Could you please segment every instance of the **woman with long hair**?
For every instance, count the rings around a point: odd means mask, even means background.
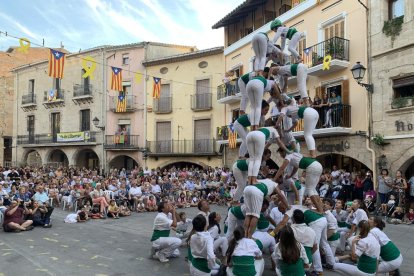
[[[279,241],[276,245],[274,253],[272,254],[272,258],[276,265],[276,274],[280,276],[282,275],[285,276],[300,276],[305,275],[305,267],[308,267],[309,261],[305,249],[302,244],[298,242],[295,238],[294,232],[290,226],[284,226],[280,232],[280,237]]]
[[[394,275],[399,275],[399,268],[402,264],[403,258],[399,250],[383,231],[385,224],[381,217],[370,217],[369,222],[371,229],[370,233],[377,239],[380,245],[381,249],[380,254],[381,260],[378,266],[378,273],[385,273],[394,271]]]
[[[227,261],[230,265],[227,269],[227,276],[259,276],[263,274],[264,266],[264,261],[262,258],[262,253],[259,247],[255,241],[251,239],[244,238],[245,232],[244,228],[240,226],[234,230],[233,234],[233,238],[230,242],[226,255],[227,257]]]
[[[398,200],[398,206],[403,208],[403,212],[405,209],[405,201],[406,203],[405,197],[405,193],[408,187],[407,182],[403,176],[402,171],[398,170],[397,169],[395,180],[394,178],[393,185],[393,192]]]
[[[357,262],[357,266],[351,264],[339,263],[335,263],[333,269],[345,273],[345,275],[362,276],[372,276],[376,275],[377,269],[377,265],[379,258],[381,249],[378,241],[375,236],[370,233],[370,225],[367,220],[363,220],[358,223],[359,236],[353,239],[351,249],[351,255],[339,257],[342,260],[350,257],[353,261]]]
[[[351,244],[351,239],[353,238],[352,236],[356,233],[358,224],[362,221],[368,221],[368,217],[369,213],[366,207],[364,202],[358,199],[355,199],[352,204],[351,209],[351,213],[348,215],[353,217],[352,223],[351,226],[351,230],[347,233],[348,243]]]
[[[226,263],[225,258],[228,247],[228,241],[226,237],[222,236],[220,236],[221,232],[220,224],[221,218],[220,214],[216,213],[217,212],[213,212],[209,214],[208,219],[208,231],[213,239],[214,241],[214,250],[215,254],[220,253],[216,255],[221,255],[223,258],[222,263],[224,264]]]

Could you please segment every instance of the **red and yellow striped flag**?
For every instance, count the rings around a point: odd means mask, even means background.
[[[111,90],[122,91],[123,91],[122,82],[122,69],[120,68],[115,67],[111,67],[112,71],[111,86]]]
[[[160,98],[161,90],[161,78],[153,77],[154,82],[153,87],[153,95],[152,93],[153,98],[158,99]]]
[[[116,112],[120,113],[122,112],[126,112],[127,105],[127,101],[126,97],[125,92],[119,92],[119,96],[117,97],[117,101]]]
[[[229,132],[228,139],[229,148],[232,149],[236,148],[237,146],[237,132],[234,131],[233,126],[234,125],[230,125],[228,128]]]
[[[60,52],[52,49],[50,49],[49,64],[49,72],[48,74],[50,77],[62,79],[63,77],[64,69],[65,57],[65,53]]]

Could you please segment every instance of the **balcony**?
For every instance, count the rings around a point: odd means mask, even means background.
[[[167,114],[172,112],[172,97],[161,97],[158,99],[154,99],[153,105],[153,109],[154,113],[161,114]]]
[[[17,145],[24,145],[28,147],[35,146],[35,147],[44,146],[62,146],[77,145],[75,146],[82,145],[93,145],[97,142],[96,140],[97,132],[87,131],[82,132],[73,132],[59,133],[54,135],[52,134],[44,134],[22,135],[17,135]]]
[[[213,156],[218,154],[216,147],[216,139],[204,139],[202,140],[178,140],[156,141],[147,141],[147,155],[155,157],[188,156]]]
[[[89,103],[93,102],[92,89],[92,84],[86,85],[75,84],[74,86],[73,84],[73,97],[72,99],[75,104],[85,103]]]
[[[125,97],[126,103],[126,107],[120,104],[118,96],[114,96],[110,97],[110,110],[116,113],[125,113],[134,112],[137,110],[136,97],[137,96],[131,95],[126,95]]]
[[[306,49],[302,55],[304,62],[308,67],[308,75],[315,76],[322,76],[341,70],[348,68],[350,64],[349,61],[349,40],[342,38],[336,37],[323,41]],[[323,70],[324,64],[323,66],[324,57],[328,55],[332,57],[329,67],[329,70]]]
[[[25,111],[33,110],[37,108],[36,96],[33,92],[22,96],[21,108]]]
[[[217,127],[216,131],[217,143],[218,145],[227,144],[228,144],[229,134],[229,129],[227,125],[219,127]],[[239,138],[238,137],[237,142],[241,142],[243,141]]]
[[[238,80],[239,79],[236,79],[231,81],[227,84],[222,84],[217,87],[217,101],[222,104],[231,104],[235,103],[240,102],[241,98],[241,94],[239,93]]]
[[[44,91],[43,104],[46,109],[54,108],[57,107],[64,106],[65,101],[64,100],[64,95],[65,91],[62,89],[52,89],[48,91]]]
[[[105,138],[104,148],[106,149],[117,150],[126,150],[139,149],[138,143],[139,141],[139,135],[130,135],[117,134],[113,135],[106,135]]]
[[[212,93],[197,93],[193,95],[191,95],[191,109],[194,111],[200,111],[211,110],[212,108]]]
[[[351,105],[341,105],[331,112],[331,118],[332,126],[323,127],[326,119],[326,114],[323,110],[319,108],[315,108],[319,114],[319,120],[313,134],[314,137],[323,137],[339,135],[346,135],[351,133]],[[303,130],[303,120],[299,120],[298,125],[294,128],[293,133],[294,138],[303,138],[304,133]]]

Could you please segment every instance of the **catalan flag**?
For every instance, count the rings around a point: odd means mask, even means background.
[[[229,134],[228,140],[229,146],[229,148],[233,149],[237,147],[237,133],[234,129],[232,124],[228,126]]]
[[[116,112],[126,112],[127,101],[126,97],[125,92],[121,91],[123,92],[119,92],[119,96],[117,97],[117,101]]]
[[[122,91],[123,91],[122,82],[122,69],[120,68],[115,67],[111,67],[112,71],[111,86],[111,90]]]
[[[153,77],[154,82],[153,87],[153,98],[158,99],[160,98],[161,90],[161,78]]]
[[[65,53],[60,52],[52,49],[50,49],[49,64],[49,72],[48,74],[50,77],[62,79],[63,77],[64,69],[65,57]]]

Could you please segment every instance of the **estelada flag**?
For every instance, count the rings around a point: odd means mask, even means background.
[[[125,92],[119,92],[118,99],[117,98],[117,103],[116,112],[126,112],[127,99],[126,98]]]
[[[65,57],[65,53],[50,49],[49,64],[49,72],[48,74],[50,77],[62,79],[63,77],[64,69]]]
[[[122,69],[120,68],[115,67],[111,67],[112,71],[111,84],[111,90],[122,91],[123,91],[122,82]]]
[[[232,124],[228,126],[229,131],[228,144],[230,149],[233,149],[237,147],[237,133],[234,129]]]
[[[153,95],[152,93],[153,98],[159,99],[160,98],[161,88],[161,78],[153,77],[154,82],[153,87]]]

